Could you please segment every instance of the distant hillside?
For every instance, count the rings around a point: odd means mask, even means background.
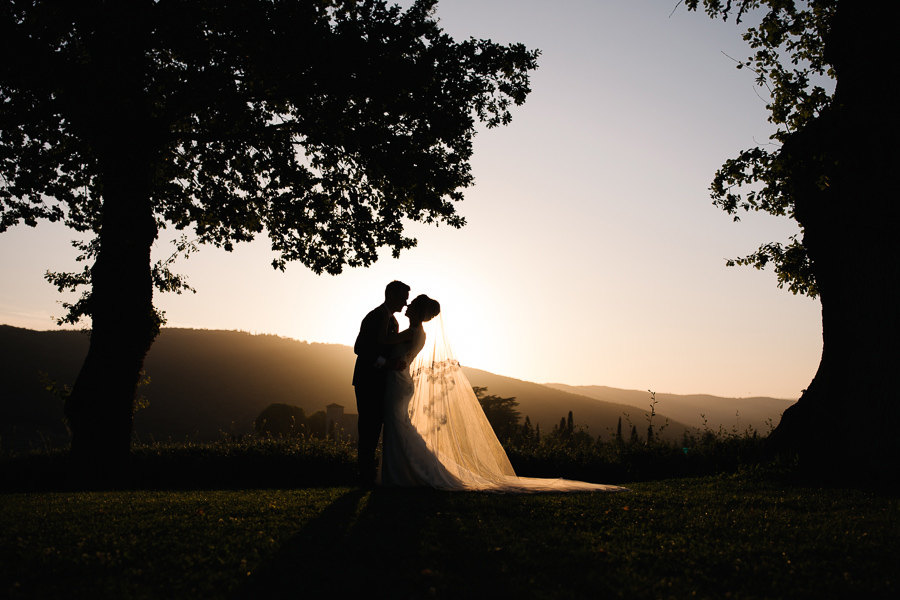
[[[68,434],[63,424],[62,402],[46,391],[41,381],[41,372],[64,384],[72,384],[84,359],[87,349],[88,337],[83,333],[74,331],[42,332],[0,325],[0,442],[5,447],[19,447],[28,443],[41,444],[44,440],[54,445],[67,441]]]
[[[349,412],[355,412],[355,399],[350,381],[354,356],[350,348],[338,345],[314,344],[268,335],[252,335],[244,332],[177,329],[164,329],[151,349],[145,362],[145,369],[152,382],[139,391],[150,400],[149,406],[135,414],[135,430],[142,439],[216,439],[222,432],[245,433],[251,431],[254,418],[269,404],[277,402],[298,405],[309,414],[333,402],[346,406]],[[72,385],[87,351],[88,337],[80,332],[68,331],[40,332],[0,325],[0,435],[5,442],[24,436],[32,439],[35,428],[56,436],[66,434],[62,422],[62,406],[39,382],[38,371],[47,373],[61,384]]]
[[[354,356],[350,347],[331,344],[312,344],[272,335],[252,335],[244,332],[164,329],[148,355],[145,365],[152,382],[144,392],[150,401],[150,406],[136,415],[136,430],[158,437],[196,435],[201,438],[218,437],[221,431],[239,433],[250,432],[257,415],[271,403],[285,403],[302,407],[308,415],[332,403],[342,404],[350,412],[355,412],[355,398],[351,381]]]
[[[720,425],[729,431],[735,428],[740,432],[751,426],[762,433],[766,433],[770,430],[769,420],[772,426],[777,425],[783,412],[796,401],[763,397],[737,398],[725,398],[708,395],[679,395],[664,393],[656,393],[656,411],[691,427],[702,427],[705,416],[708,427],[717,430]],[[549,383],[547,387],[585,396],[601,401],[631,406],[649,412],[650,402],[648,393],[600,386],[571,386],[563,384]]]
[[[338,403],[355,413],[355,399],[350,379],[355,358],[351,348],[345,345],[309,343],[272,335],[252,335],[246,332],[166,328],[153,345],[144,366],[152,382],[139,390],[151,403],[135,415],[135,430],[142,439],[218,439],[222,433],[248,433],[257,415],[271,403],[286,403],[302,407],[307,414],[323,409],[327,404]],[[0,441],[5,447],[40,442],[43,437],[57,443],[68,438],[62,422],[62,404],[40,384],[39,371],[62,384],[72,385],[87,351],[88,337],[79,331],[36,331],[0,325]],[[626,412],[643,435],[650,401],[647,393],[600,387],[545,386],[463,367],[471,383],[502,397],[517,397],[520,412],[546,433],[572,410],[576,424],[586,426],[593,436],[614,431],[618,418]],[[671,424],[666,433],[675,438],[690,426],[700,426],[695,416],[674,398],[710,398],[711,405],[727,400],[700,396],[678,397],[658,393],[658,424],[668,415]],[[777,417],[790,402],[759,399],[766,417]],[[735,414],[724,409],[708,414],[713,429],[721,423],[730,428]],[[741,428],[759,418],[748,403],[740,405]],[[720,422],[712,416],[725,415]]]
[[[587,426],[587,431],[594,436],[600,435],[609,436],[615,431],[619,417],[623,417],[623,427],[628,427],[628,420],[622,416],[627,412],[630,416],[630,422],[637,426],[642,436],[646,434],[647,423],[644,413],[614,401],[589,397],[576,391],[558,389],[539,384],[501,376],[471,368],[463,368],[473,386],[487,387],[490,393],[503,397],[516,397],[520,404],[518,409],[523,416],[528,415],[533,424],[540,423],[542,431],[546,433],[572,410],[575,424]],[[679,438],[689,426],[676,422],[675,417],[670,417],[670,425],[662,434],[669,438]],[[654,424],[662,424],[665,418],[658,415],[654,418]],[[649,408],[649,395],[645,392],[646,403]]]

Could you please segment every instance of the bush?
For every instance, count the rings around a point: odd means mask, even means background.
[[[200,489],[287,488],[326,485],[353,485],[357,482],[356,448],[349,443],[304,436],[281,438],[246,435],[206,443],[176,442],[134,444],[129,463],[123,467],[121,475],[112,482],[105,481],[105,486],[124,489]],[[66,449],[6,453],[0,460],[0,469],[4,474],[0,486],[0,491],[76,489],[82,487],[97,488],[89,479],[75,469]]]
[[[561,433],[557,430],[540,438],[520,436],[506,440],[504,446],[517,475],[533,477],[559,477],[595,482],[643,481],[656,479],[729,473],[763,464],[770,460],[765,448],[765,438],[752,429],[740,433],[721,430],[717,432],[708,429],[699,435],[686,435],[680,443],[668,442],[655,436],[649,442],[633,438],[627,440],[618,438],[606,441],[593,438],[583,430],[571,434]]]
[[[159,442],[134,444],[129,463],[111,487],[134,489],[204,489],[283,488],[357,484],[356,444],[307,436],[285,437],[245,435],[227,436],[216,442]],[[681,443],[665,442],[656,437],[651,441],[615,438],[605,441],[580,430],[570,432],[567,427],[539,437],[535,434],[506,439],[504,446],[517,475],[529,477],[562,478],[602,483],[621,483],[680,477],[713,475],[757,468],[770,461],[765,451],[765,438],[752,429],[743,433],[707,430],[697,435],[686,435]],[[93,488],[100,487],[75,470],[66,449],[46,449],[26,452],[7,452],[0,454],[0,491]]]

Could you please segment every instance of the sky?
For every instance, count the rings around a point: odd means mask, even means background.
[[[418,246],[393,260],[388,252],[373,266],[320,277],[297,263],[282,273],[271,268],[272,252],[263,238],[229,252],[209,247],[174,265],[198,293],[155,296],[171,327],[236,330],[279,335],[306,341],[353,345],[363,315],[382,301],[384,285],[396,278],[440,301],[447,336],[461,364],[532,382],[607,386],[665,393],[796,399],[815,374],[822,348],[820,302],[777,288],[774,272],[725,266],[725,260],[752,253],[762,242],[785,241],[799,230],[793,221],[762,214],[743,215],[740,224],[712,204],[707,189],[718,167],[741,150],[767,143],[773,127],[766,121],[765,98],[749,71],[736,69],[733,59],[751,54],[739,36],[747,26],[715,21],[667,0],[441,0],[436,13],[444,30],[458,40],[474,37],[540,49],[539,68],[532,75],[532,93],[507,127],[478,130],[472,163],[475,182],[457,208],[469,223],[462,229],[412,224]],[[0,234],[0,323],[41,330],[57,328],[54,318],[65,313],[59,303],[74,296],[61,294],[42,278],[45,271],[80,270],[69,230],[44,222],[34,230],[22,225]],[[153,249],[154,260],[171,255],[173,231],[164,231]]]

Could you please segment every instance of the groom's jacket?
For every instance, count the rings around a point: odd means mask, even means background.
[[[383,304],[368,313],[361,323],[360,331],[354,345],[354,351],[357,356],[352,382],[354,386],[377,384],[384,377],[384,371],[380,368],[388,356],[388,346],[378,341],[386,334],[398,332],[399,328],[398,322],[391,312]]]

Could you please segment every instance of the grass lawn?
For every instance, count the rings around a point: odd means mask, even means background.
[[[402,598],[705,598],[900,598],[896,561],[900,553],[897,496],[855,490],[808,488],[742,475],[634,483],[626,494],[513,495],[367,490],[345,487],[280,490],[7,493],[0,495],[0,596],[7,598],[61,598],[73,595],[113,598],[283,598],[328,594]]]

